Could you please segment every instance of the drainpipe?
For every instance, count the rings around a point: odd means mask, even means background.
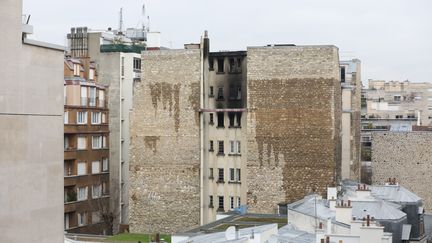
[[[204,129],[204,116],[202,112],[200,111],[195,111],[197,112],[201,112],[199,113],[200,123],[200,130],[199,128],[200,136],[200,225],[203,225],[204,209],[204,167],[204,133],[203,135]],[[201,72],[200,79],[200,110],[204,108],[204,52],[204,39],[205,38],[201,37],[200,54],[200,68]]]

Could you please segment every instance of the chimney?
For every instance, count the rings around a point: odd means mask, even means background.
[[[370,216],[368,213],[366,220],[366,226],[368,226],[369,228],[370,224]]]
[[[327,218],[327,234],[331,234],[332,232],[331,233],[332,229],[332,225],[330,217],[328,220]]]
[[[358,199],[363,200],[370,200],[371,194],[371,192],[369,188],[365,184],[363,185],[358,184],[357,190],[356,191],[356,195]]]
[[[341,205],[336,206],[336,221],[350,225],[349,224],[351,223],[352,219],[352,208],[350,200],[348,204],[344,204],[343,199],[340,204]]]

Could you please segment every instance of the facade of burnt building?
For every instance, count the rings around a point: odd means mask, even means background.
[[[144,51],[142,55],[142,80],[135,86],[130,128],[131,139],[130,152],[130,228],[132,232],[154,231],[167,232],[183,231],[198,225],[214,221],[219,213],[233,210],[247,204],[251,212],[274,213],[278,202],[297,200],[313,190],[323,192],[327,186],[333,185],[340,177],[340,157],[341,95],[338,50],[335,46],[280,46],[250,47],[246,51],[224,52],[209,52],[209,40],[205,35],[200,44],[188,44],[181,50]]]
[[[77,233],[110,234],[112,230],[110,223],[103,220],[110,214],[109,193],[109,143],[108,110],[106,104],[106,87],[97,83],[98,76],[94,64],[87,59],[66,58],[64,64],[64,155],[64,225],[67,232]]]

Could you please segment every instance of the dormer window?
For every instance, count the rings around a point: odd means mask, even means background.
[[[73,67],[74,76],[80,76],[80,72],[81,66],[78,64],[74,64]]]
[[[91,68],[89,70],[89,80],[94,80],[95,72],[95,70]]]

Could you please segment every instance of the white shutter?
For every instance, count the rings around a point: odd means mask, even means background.
[[[100,173],[100,161],[93,161],[92,164],[92,174],[95,174]]]

